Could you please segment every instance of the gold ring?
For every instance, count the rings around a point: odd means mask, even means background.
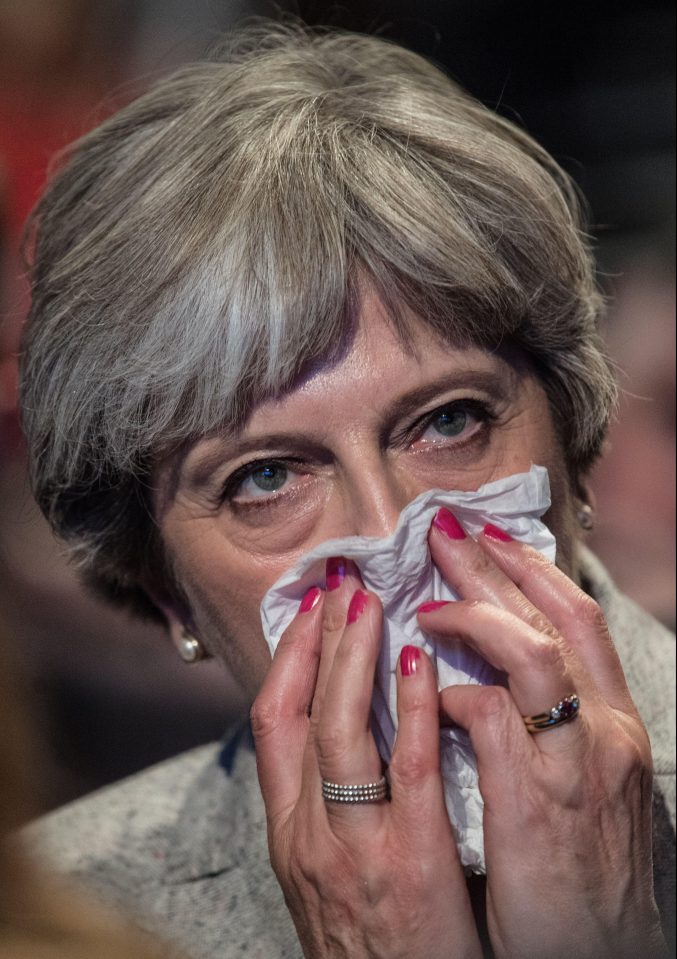
[[[532,734],[546,730],[569,721],[577,715],[580,709],[580,701],[578,696],[574,693],[564,698],[547,712],[522,717],[528,731]]]

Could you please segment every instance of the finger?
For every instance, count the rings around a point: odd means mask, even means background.
[[[321,640],[321,622],[324,593],[316,586],[307,592],[300,605],[298,613],[283,635],[278,645],[269,671],[251,710],[251,725],[256,747],[257,769],[268,817],[272,821],[295,805],[301,790],[303,760],[310,724],[309,715],[319,667]]]
[[[429,544],[433,560],[448,584],[463,598],[469,600],[482,600],[512,612],[537,629],[546,630],[552,627],[545,615],[534,606],[509,577],[494,561],[492,555],[467,534],[458,520],[448,509],[441,508],[433,519],[429,534]]]
[[[474,685],[467,684],[444,688],[439,695],[440,713],[453,723],[462,727],[467,731],[477,757],[479,784],[485,803],[485,831],[486,817],[494,814],[488,799],[496,795],[506,798],[508,792],[524,786],[529,768],[537,756],[536,742],[539,738],[544,739],[548,734],[532,737],[525,733],[523,722],[508,690],[502,687]]]
[[[565,697],[576,693],[587,710],[593,709],[600,699],[590,675],[582,669],[575,656],[555,633],[544,634],[529,626],[512,613],[481,601],[459,601],[418,613],[422,628],[440,639],[460,639],[496,668],[506,674],[510,693],[520,716],[529,716],[548,712]],[[579,737],[584,730],[579,722],[569,722],[547,731],[551,734],[538,745],[547,749],[559,747],[562,737]],[[527,729],[522,725],[522,736]]]
[[[315,742],[319,772],[322,780],[343,785],[358,785],[377,782],[382,776],[382,765],[370,728],[370,715],[376,665],[381,642],[382,628],[382,607],[376,596],[358,589],[351,600],[344,632],[335,654],[325,693],[321,715],[315,728]],[[378,820],[383,814],[383,803],[340,803],[326,802],[327,814],[334,826],[354,828],[358,824]]]
[[[442,889],[446,885],[457,889],[457,895],[464,896],[466,889],[465,879],[454,835],[446,808],[440,761],[440,733],[439,724],[440,708],[436,675],[431,660],[424,651],[414,646],[405,646],[401,651],[396,674],[398,729],[389,770],[391,790],[391,816],[398,835],[402,837],[402,844],[415,850],[421,860],[434,855],[441,873],[436,877]]]
[[[389,770],[393,816],[405,823],[410,823],[425,809],[428,823],[448,823],[440,770],[439,705],[437,681],[431,661],[424,651],[414,646],[405,646],[400,654],[396,676],[398,728]]]
[[[328,679],[332,669],[334,656],[344,632],[350,602],[355,592],[362,584],[358,568],[353,562],[340,557],[330,557],[326,563],[326,591],[323,606],[322,629],[322,648],[316,688],[312,706],[313,721],[317,722],[321,713]]]
[[[511,538],[496,526],[487,526],[479,540],[480,545],[530,602],[541,610],[576,653],[581,662],[594,678],[602,695],[609,704],[626,712],[636,713],[628,690],[621,663],[612,641],[602,610],[598,604],[563,572],[536,550]]]

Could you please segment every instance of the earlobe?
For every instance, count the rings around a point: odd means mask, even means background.
[[[196,637],[191,615],[182,605],[152,591],[150,595],[153,602],[162,613],[166,620],[169,636],[178,654],[183,661],[190,664],[208,658],[208,653],[202,642]]]
[[[578,495],[582,502],[590,508],[593,513],[596,513],[597,507],[597,503],[596,496],[590,482],[589,477],[585,477],[579,478],[577,486],[578,486]]]
[[[576,509],[576,518],[581,529],[586,532],[590,532],[595,527],[596,513],[596,498],[587,477],[579,479],[577,484]]]
[[[207,654],[205,649],[201,642],[197,639],[184,628],[178,640],[174,642],[180,657],[185,662],[190,664],[206,658]]]

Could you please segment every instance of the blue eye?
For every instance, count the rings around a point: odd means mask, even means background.
[[[273,464],[269,464],[252,471],[248,479],[258,490],[264,493],[269,493],[278,491],[287,482],[288,472],[285,467]]]
[[[446,437],[452,437],[460,435],[467,428],[470,417],[466,409],[450,409],[442,412],[433,419],[432,418],[431,424],[437,432]]]
[[[259,461],[245,464],[234,472],[227,480],[222,490],[221,499],[239,503],[252,502],[258,500],[262,503],[268,499],[275,500],[275,494],[288,491],[302,480],[304,474],[295,471],[283,462],[272,460]]]
[[[452,449],[460,446],[475,437],[479,437],[495,419],[493,412],[483,403],[473,399],[462,400],[440,407],[424,418],[422,431],[417,440],[442,448]]]

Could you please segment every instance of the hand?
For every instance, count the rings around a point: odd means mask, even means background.
[[[623,672],[599,606],[541,554],[488,526],[477,542],[467,537],[451,513],[442,510],[432,527],[429,539],[432,557],[448,583],[465,599],[418,614],[423,629],[439,637],[458,637],[507,675],[507,687],[450,686],[440,693],[441,712],[468,731],[477,756],[480,788],[485,802],[484,827],[487,873],[487,921],[493,948],[498,959],[561,959],[565,957],[631,959],[661,955],[664,945],[652,889],[651,836],[652,763],[648,738],[625,683]],[[544,712],[575,691],[582,705],[574,720],[536,734],[529,734],[521,717]]]
[[[372,783],[381,777],[382,767],[370,729],[370,706],[382,630],[382,611],[378,598],[363,591],[355,567],[344,563],[345,577],[340,583],[339,564],[329,561],[328,590],[311,590],[277,648],[272,666],[251,713],[259,776],[266,809],[271,861],[293,917],[306,958],[326,959],[478,959],[481,952],[464,878],[444,804],[439,764],[439,723],[437,687],[431,662],[423,652],[408,646],[397,669],[399,730],[390,767],[391,802],[345,805],[322,800],[321,779],[342,784]]]

